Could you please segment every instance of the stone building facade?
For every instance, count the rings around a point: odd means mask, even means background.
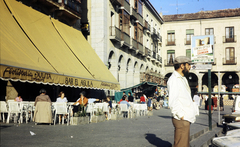
[[[178,56],[191,56],[191,36],[202,35],[214,35],[214,62],[210,64],[212,64],[211,74],[211,78],[212,88],[218,84],[218,79],[220,80],[220,84],[226,86],[226,91],[232,91],[233,85],[239,84],[240,76],[240,42],[240,9],[239,8],[235,9],[231,9],[210,11],[203,11],[196,13],[189,14],[167,15],[163,16],[164,22],[162,32],[164,40],[163,41],[163,48],[164,68],[163,72],[166,79],[170,76],[174,69],[172,61]],[[192,88],[198,87],[197,91],[207,90],[208,80],[208,70],[191,70],[190,73],[189,81]]]
[[[140,83],[141,79],[141,74],[145,74],[145,72],[153,72],[159,78],[161,78],[162,69],[163,69],[161,56],[162,48],[161,28],[163,23],[163,19],[157,12],[148,0],[90,0],[88,6],[88,15],[90,27],[90,35],[88,36],[88,40],[99,56],[115,77],[119,82],[121,86],[121,89],[133,86]]]

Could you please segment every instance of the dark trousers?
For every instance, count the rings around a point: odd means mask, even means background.
[[[190,122],[189,122],[185,120],[178,120],[174,118],[172,118],[172,122],[175,128],[174,135],[174,147],[187,147],[191,146],[189,145],[190,141]]]

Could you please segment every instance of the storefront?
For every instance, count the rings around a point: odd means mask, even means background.
[[[4,91],[6,91],[7,83],[11,82],[10,86],[14,86],[18,93],[25,95],[29,99],[34,100],[38,91],[43,87],[49,89],[49,93],[55,93],[53,96],[56,96],[56,91],[64,89],[72,93],[78,93],[80,89],[105,90],[111,90],[116,91],[120,90],[120,85],[95,52],[85,39],[81,32],[37,11],[14,0],[1,0],[0,5],[1,22],[0,23],[0,34],[1,38],[0,42],[1,50],[0,58],[1,99],[8,95]]]

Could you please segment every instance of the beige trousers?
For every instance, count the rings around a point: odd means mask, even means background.
[[[190,139],[190,122],[189,122],[185,120],[178,120],[174,118],[172,118],[172,122],[175,128],[174,137],[174,147],[187,147],[191,146],[189,145]]]

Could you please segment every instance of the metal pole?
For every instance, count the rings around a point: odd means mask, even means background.
[[[212,122],[211,107],[212,103],[211,92],[211,69],[208,69],[208,96],[209,102],[208,100],[209,114],[209,129],[211,132],[212,128]]]
[[[221,89],[220,85],[221,87],[220,82],[220,73],[218,70],[218,101],[217,105],[218,115],[218,123],[220,126],[221,121],[220,123],[220,93]]]

